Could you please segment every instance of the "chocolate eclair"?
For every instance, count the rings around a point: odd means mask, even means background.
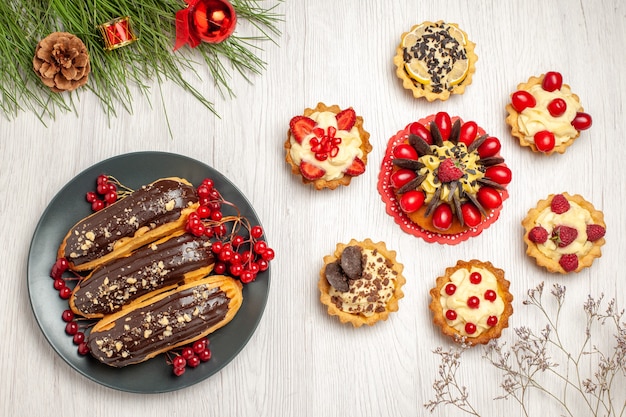
[[[164,238],[139,249],[126,256],[114,259],[97,267],[76,285],[69,300],[70,307],[75,313],[88,318],[99,318],[115,312],[134,300],[151,292],[165,291],[182,282],[190,282],[204,277],[212,271],[215,261],[215,257],[211,250],[211,240],[206,236],[197,237],[189,233],[179,232],[173,236]]]
[[[59,248],[58,258],[66,258],[72,270],[79,271],[89,270],[114,258],[125,255],[138,248],[184,227],[188,215],[198,207],[198,198],[193,185],[184,179],[173,177],[158,180],[135,191],[126,197],[83,219],[70,229]]]
[[[102,363],[114,367],[121,367],[142,362],[177,347],[185,345],[204,337],[230,322],[239,310],[242,302],[242,284],[231,277],[216,275],[189,283],[153,296],[148,295],[133,302],[116,313],[106,316],[94,325],[88,337],[87,341],[91,354]]]

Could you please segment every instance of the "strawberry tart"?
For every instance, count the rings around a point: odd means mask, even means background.
[[[433,321],[442,331],[446,335],[458,340],[462,340],[468,345],[485,344],[492,339],[500,337],[502,330],[507,327],[509,318],[513,312],[512,303],[513,297],[509,291],[510,282],[505,279],[503,270],[496,268],[489,262],[482,262],[475,259],[468,262],[460,261],[453,267],[447,268],[444,275],[437,278],[435,287],[430,292],[432,300],[429,307],[433,315]]]
[[[499,153],[501,146],[499,139],[488,135],[473,121],[464,122],[458,117],[452,117],[443,111],[408,125],[390,139],[379,176],[378,189],[389,213],[405,232],[421,237],[430,242],[456,244],[480,233],[498,218],[503,202],[509,196],[506,189],[513,175]]]
[[[352,239],[348,244],[338,243],[334,253],[324,257],[324,265],[320,272],[318,287],[320,291],[320,300],[327,308],[328,314],[339,318],[341,323],[350,323],[355,327],[359,327],[365,324],[370,326],[381,320],[387,320],[390,313],[398,310],[398,300],[404,297],[402,288],[406,281],[403,275],[403,265],[396,261],[396,252],[387,249],[383,242],[374,243],[370,238],[363,241]]]
[[[537,265],[545,267],[549,272],[565,274],[572,272],[578,272],[592,264],[594,259],[601,256],[601,247],[605,242],[604,238],[606,230],[603,213],[595,209],[593,205],[578,195],[570,195],[566,193],[549,195],[547,199],[539,201],[536,207],[529,210],[527,216],[521,223],[525,229],[524,240],[527,246],[527,254],[536,260]]]
[[[440,21],[432,22],[427,21],[412,27],[410,31],[403,33],[393,61],[396,68],[396,74],[402,80],[404,88],[412,91],[414,98],[425,97],[429,102],[438,99],[444,101],[448,99],[451,94],[462,94],[467,86],[471,84],[476,62],[478,58],[474,51],[475,44],[469,40],[466,33],[459,28],[457,24]]]
[[[286,150],[286,161],[290,166],[293,174],[301,176],[303,183],[312,185],[318,190],[326,188],[331,189],[349,185],[353,177],[358,176],[364,173],[367,161],[367,156],[372,147],[369,141],[369,133],[363,129],[363,120],[362,116],[357,116],[353,108],[341,109],[338,105],[328,106],[320,102],[315,109],[306,108],[303,115],[293,117],[290,122],[290,126],[284,146]]]
[[[511,101],[506,107],[508,114],[506,122],[511,128],[512,135],[519,140],[520,146],[529,147],[532,151],[549,155],[555,152],[563,154],[579,135],[581,131],[589,128],[593,122],[590,115],[585,113],[578,96],[572,93],[569,85],[563,83],[563,76],[558,72],[551,71],[536,77],[532,77],[525,83],[518,84],[516,91],[511,95]]]

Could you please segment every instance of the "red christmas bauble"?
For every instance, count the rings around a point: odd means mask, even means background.
[[[229,37],[233,32],[235,28],[237,19],[235,11],[230,2],[226,0],[198,0],[191,8],[189,15],[189,21],[190,29],[198,36],[200,40],[210,43],[220,43]]]

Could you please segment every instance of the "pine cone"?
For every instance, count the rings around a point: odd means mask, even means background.
[[[35,71],[45,85],[56,92],[71,91],[87,83],[90,66],[88,51],[81,39],[70,33],[64,32],[54,32],[40,41],[36,48],[35,55],[33,59],[33,66]]]

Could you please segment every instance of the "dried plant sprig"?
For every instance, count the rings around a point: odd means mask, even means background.
[[[579,415],[581,411],[571,404],[578,398],[587,408],[590,416],[623,417],[626,413],[626,392],[622,388],[626,375],[626,323],[624,319],[624,309],[620,310],[614,298],[604,303],[604,294],[597,298],[589,296],[583,306],[585,317],[584,339],[580,348],[571,352],[563,343],[559,326],[566,294],[566,287],[558,284],[553,285],[550,293],[556,305],[555,309],[545,305],[543,300],[544,284],[528,291],[528,297],[523,304],[537,308],[548,323],[537,333],[525,326],[515,329],[515,339],[511,346],[493,339],[484,349],[483,358],[503,374],[503,380],[500,385],[505,393],[496,399],[514,399],[520,406],[524,415],[529,416],[529,392],[534,389],[557,403],[568,417]],[[456,380],[456,373],[460,365],[461,349],[455,347],[446,352],[440,348],[434,351],[441,357],[439,376],[434,385],[435,399],[424,405],[432,412],[438,405],[453,405],[470,415],[479,416],[474,408],[467,408],[468,393],[466,388]],[[593,331],[608,324],[614,331],[615,346],[609,351],[603,351],[591,343]],[[591,359],[595,362],[595,368],[590,376],[583,376],[583,359]],[[545,373],[561,385],[558,389],[547,388],[542,382]],[[555,357],[564,358],[560,363]],[[459,393],[456,397],[450,393]]]

